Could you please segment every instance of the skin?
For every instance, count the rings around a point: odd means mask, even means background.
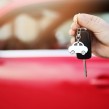
[[[88,14],[78,14],[74,16],[73,21],[73,22],[69,31],[69,35],[72,36],[71,43],[74,43],[75,39],[74,37],[76,36],[76,31],[78,27],[84,27],[88,29],[93,32],[93,35],[94,33],[92,40],[93,38],[92,43],[92,51],[94,55],[95,53],[95,55],[100,57],[109,58],[109,24],[102,19],[96,16]]]

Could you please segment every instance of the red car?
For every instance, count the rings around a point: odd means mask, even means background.
[[[109,109],[109,102],[108,104],[109,96],[109,59],[100,58],[93,56],[91,59],[87,60],[88,77],[86,78],[84,75],[82,60],[78,60],[75,56],[71,56],[68,52],[67,49],[59,49],[59,47],[61,48],[60,43],[55,40],[53,44],[49,43],[49,39],[50,35],[54,36],[54,32],[61,24],[69,19],[76,13],[80,11],[80,10],[88,13],[99,12],[97,13],[107,12],[109,11],[108,6],[109,1],[71,1],[59,0],[61,1],[56,0],[52,1],[42,0],[39,1],[35,0],[21,1],[19,0],[5,7],[0,10],[0,16],[1,20],[0,22],[1,26],[10,21],[16,18],[16,16],[22,13],[28,13],[32,15],[32,16],[36,16],[40,17],[40,13],[42,13],[46,8],[54,11],[58,13],[59,17],[56,17],[56,22],[50,23],[46,28],[41,35],[43,37],[39,42],[44,42],[40,45],[36,45],[32,46],[30,45],[34,42],[29,43],[22,39],[23,42],[11,38],[7,40],[1,40],[2,49],[0,52],[0,109]],[[41,45],[43,44],[47,44],[46,47]],[[53,47],[58,48],[58,49],[53,49]],[[43,47],[47,49],[42,50]],[[15,43],[19,43],[17,46]],[[68,47],[64,45],[64,48]],[[16,48],[18,50],[12,50]],[[24,50],[28,48],[30,50]],[[19,47],[18,45],[23,45]],[[48,49],[51,48],[49,51]],[[93,3],[93,8],[92,6]]]

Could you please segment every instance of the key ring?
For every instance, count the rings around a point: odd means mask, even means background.
[[[81,38],[81,34],[80,36],[81,32],[81,29],[79,29],[78,31],[77,29],[77,34],[76,39],[78,43]],[[79,32],[79,30],[80,30],[80,31]]]

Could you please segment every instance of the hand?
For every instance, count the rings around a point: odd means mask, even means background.
[[[96,16],[87,14],[78,14],[74,16],[72,26],[71,24],[71,28],[69,32],[69,33],[71,36],[75,36],[77,28],[80,27],[84,27],[88,29],[94,33],[93,41],[92,42],[92,52],[96,55],[102,57],[109,58],[109,24],[102,19]],[[72,37],[71,42],[72,43],[74,43],[75,39],[74,41],[74,37]]]

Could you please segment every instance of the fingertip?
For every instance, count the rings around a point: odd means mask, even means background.
[[[78,17],[77,19],[78,15],[77,13],[75,16],[74,14],[73,21],[76,25],[77,23]]]
[[[75,30],[74,32],[71,28],[69,31],[69,35],[71,36],[75,34]]]
[[[76,29],[77,31],[77,28],[81,27],[77,24],[73,22],[71,26],[71,29],[75,31]]]

